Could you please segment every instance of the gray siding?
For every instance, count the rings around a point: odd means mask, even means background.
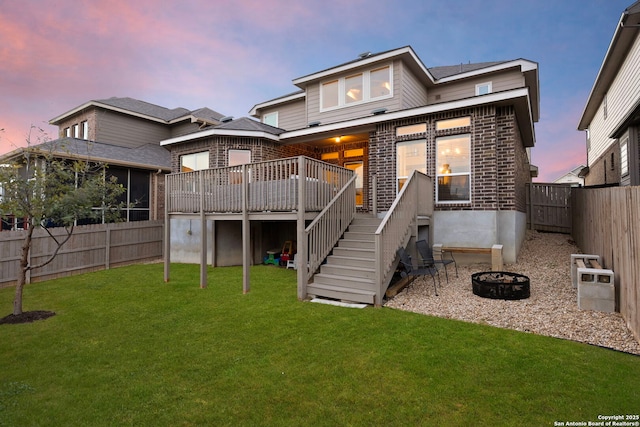
[[[459,100],[475,96],[475,88],[476,84],[488,82],[492,82],[492,92],[497,92],[524,87],[525,83],[523,74],[517,70],[511,70],[503,73],[481,76],[475,79],[470,79],[463,82],[454,82],[437,85],[429,91],[428,100],[429,104]]]
[[[399,76],[393,80],[400,81],[398,91],[400,99],[400,108],[403,109],[419,107],[427,104],[428,100],[427,95],[427,91],[425,86],[425,82],[420,82],[418,78],[400,61],[396,61],[394,64],[394,73]]]
[[[96,138],[100,142],[129,147],[137,147],[149,143],[158,144],[160,140],[167,139],[171,136],[168,126],[161,123],[157,123],[109,111],[99,111],[97,119]]]
[[[198,131],[200,123],[193,123],[192,124],[190,120],[186,120],[179,123],[172,125],[170,129],[170,137],[176,137],[184,135]]]
[[[277,111],[278,113],[278,127],[287,130],[291,130],[300,129],[306,127],[308,122],[306,119],[306,104],[304,98],[299,100],[264,109],[259,111],[261,117],[265,114]]]

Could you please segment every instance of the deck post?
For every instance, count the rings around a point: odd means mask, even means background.
[[[211,255],[211,259],[210,261],[211,267],[216,267],[216,244],[215,246],[216,238],[216,222],[217,221],[213,220],[211,221],[212,225],[211,238],[212,246]]]
[[[168,205],[170,189],[169,186],[169,175],[165,175],[165,192],[164,215],[164,281],[169,283],[170,273],[170,228],[169,207]]]
[[[250,291],[250,264],[251,260],[250,253],[250,224],[248,212],[248,178],[247,165],[242,165],[242,247],[243,269],[243,293],[245,294]]]
[[[200,268],[200,288],[206,288],[207,286],[207,224],[204,207],[204,185],[203,172],[199,170],[199,180],[200,202],[201,237],[201,245]]]
[[[297,251],[296,255],[297,269],[297,279],[298,299],[302,300],[307,297],[308,265],[308,241],[305,229],[305,223],[306,177],[306,160],[304,156],[298,156],[298,201],[297,224]]]

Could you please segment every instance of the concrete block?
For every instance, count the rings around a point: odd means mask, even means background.
[[[607,312],[615,312],[615,307],[616,303],[615,292],[614,274],[612,270],[605,269],[583,268],[576,268],[576,274],[578,285],[578,305],[581,310],[593,310]]]
[[[504,267],[503,262],[503,245],[497,244],[493,244],[491,250],[491,255],[492,271],[503,271]]]
[[[586,261],[591,260],[595,260],[599,263],[601,263],[601,258],[599,255],[585,254],[571,254],[571,276],[572,284],[573,288],[577,288],[578,284],[577,274],[576,272],[577,268],[576,260],[581,259]]]

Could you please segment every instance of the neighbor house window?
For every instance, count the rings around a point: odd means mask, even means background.
[[[198,170],[209,169],[209,155],[208,151],[204,151],[206,152],[202,152],[184,155],[180,156],[180,172],[190,172]]]
[[[470,126],[471,119],[468,115],[464,117],[456,118],[452,119],[442,120],[436,122],[436,130],[443,130]]]
[[[263,115],[263,123],[274,127],[278,127],[278,111],[269,113]]]
[[[360,73],[351,75],[335,80],[328,81],[321,84],[320,101],[321,110],[326,110],[343,107],[353,104],[367,102],[392,96],[392,67],[390,65]]]
[[[88,125],[88,121],[84,121],[81,123],[82,127],[82,138],[86,140],[89,139],[89,132]]]
[[[484,82],[486,83],[477,84],[476,87],[476,96],[488,94],[492,92],[492,82]]]
[[[414,170],[426,173],[426,140],[415,140],[409,141],[398,142],[396,145],[396,159],[397,191],[400,191]]]
[[[470,135],[459,135],[436,138],[436,174],[437,178],[436,195],[437,202],[470,202],[470,173],[471,169],[470,160]]]
[[[79,126],[80,125],[76,124],[74,125],[73,126],[73,134],[74,138],[78,138],[80,137],[79,132]]]
[[[68,127],[64,129],[64,136],[66,137],[70,137],[71,135],[71,129]]]
[[[251,163],[251,151],[249,150],[230,149],[228,152],[229,158],[228,166],[233,166],[246,164]]]
[[[625,136],[623,140],[620,143],[620,162],[621,176],[625,176],[629,173],[628,162],[628,136]]]

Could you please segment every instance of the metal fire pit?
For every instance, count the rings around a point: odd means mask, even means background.
[[[530,281],[528,277],[520,274],[508,272],[495,272],[481,272],[472,274],[472,285],[474,294],[486,298],[512,300],[524,299],[530,297]]]

